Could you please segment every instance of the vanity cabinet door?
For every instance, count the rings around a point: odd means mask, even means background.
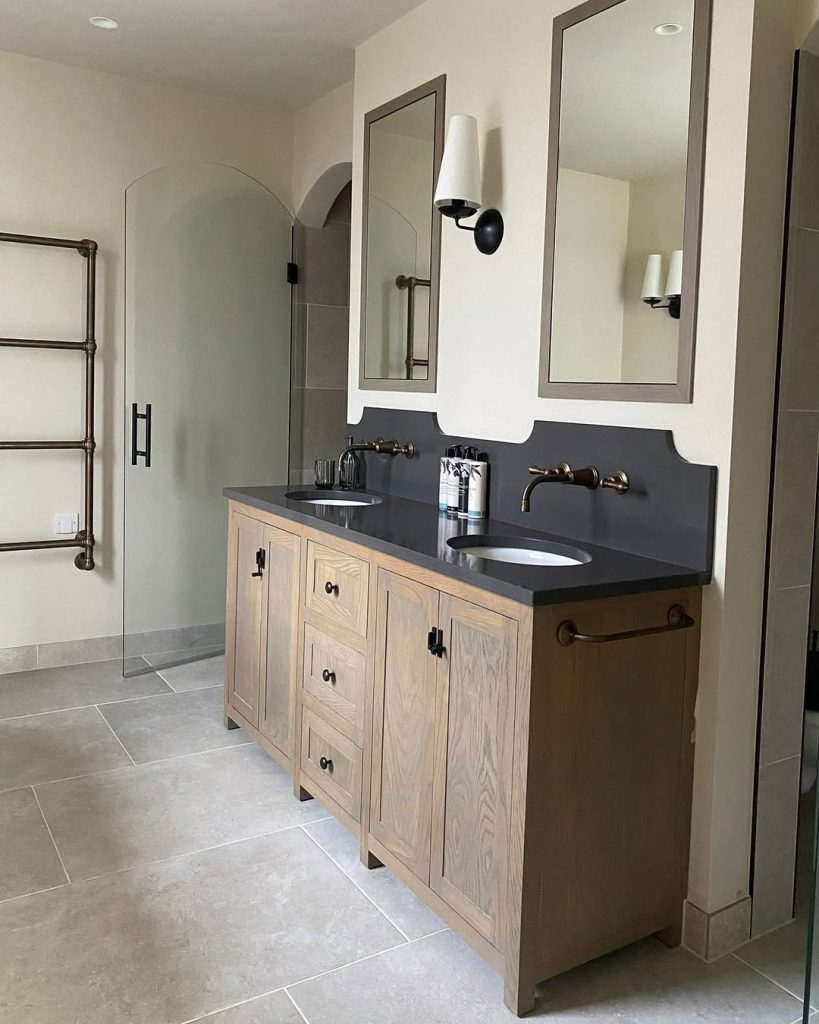
[[[386,570],[380,569],[378,574],[370,825],[372,835],[422,881],[428,884],[429,879],[436,675],[438,659],[428,651],[428,632],[438,624],[438,591]]]
[[[263,525],[256,520],[235,511],[231,513],[229,543],[226,620],[226,675],[227,700],[254,726],[258,726],[261,646],[261,621],[263,576],[258,574],[257,553],[263,549]]]
[[[440,625],[444,635],[445,652],[438,664],[430,887],[495,947],[502,948],[501,924],[504,918],[507,881],[509,803],[511,798],[514,715],[518,622],[494,611],[444,594],[440,597]]]
[[[265,555],[264,581],[261,602],[261,675],[259,729],[286,757],[293,758],[293,741],[294,703],[297,680],[297,652],[299,595],[300,537],[265,524],[262,529]]]

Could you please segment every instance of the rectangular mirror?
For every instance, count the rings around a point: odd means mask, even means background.
[[[542,338],[539,395],[551,397],[680,402],[691,401],[698,272],[710,12],[710,0],[590,0],[554,21]]]
[[[435,392],[436,384],[437,327],[441,216],[433,205],[433,193],[443,151],[445,86],[444,75],[365,114],[364,136],[361,295],[360,387],[366,389]]]

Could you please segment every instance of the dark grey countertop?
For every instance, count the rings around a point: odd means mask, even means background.
[[[380,493],[381,504],[349,507],[309,505],[284,496],[298,487],[255,486],[225,488],[222,493],[230,499],[334,535],[528,605],[542,605],[707,584],[712,577],[710,573],[568,538],[488,519],[476,524],[449,520],[433,505]],[[592,557],[586,564],[567,566],[532,566],[491,561],[450,549],[445,539],[469,532],[499,536],[529,537],[579,549]]]

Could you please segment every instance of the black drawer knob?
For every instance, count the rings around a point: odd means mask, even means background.
[[[336,674],[328,669],[324,669],[321,674],[321,676],[324,682],[330,682],[335,685],[336,679]]]
[[[332,770],[333,764],[332,760],[322,756],[319,761],[319,765],[321,769],[325,771]]]
[[[325,592],[329,595],[334,594],[338,594],[339,589],[337,585],[329,581],[326,581],[324,587]]]

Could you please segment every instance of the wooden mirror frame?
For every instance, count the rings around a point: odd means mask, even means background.
[[[434,193],[443,153],[445,128],[445,95],[446,75],[441,75],[366,113],[364,120],[364,142],[362,176],[361,282],[360,296],[359,367],[359,389],[366,390],[435,393],[437,389],[438,307],[439,303],[441,215],[431,202],[432,229],[431,234],[428,355],[427,379],[422,380],[370,377],[365,376],[366,343],[368,211],[369,189],[370,127],[373,122],[431,95],[435,95],[435,118],[432,177]]]
[[[563,51],[563,34],[569,28],[629,0],[589,0],[554,19],[553,28],[544,267],[538,396],[550,398],[682,403],[692,402],[695,340],[700,260],[700,250],[712,0],[694,0],[692,48],[683,242],[684,253],[681,311],[678,345],[676,383],[554,382],[550,380],[551,334],[553,304],[554,267]]]

